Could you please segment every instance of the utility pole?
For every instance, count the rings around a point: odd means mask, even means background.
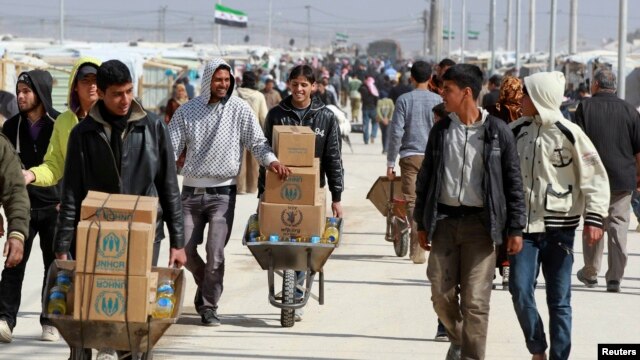
[[[464,63],[465,58],[464,57],[465,44],[466,36],[466,0],[462,0],[462,7],[461,12],[462,10],[461,21],[461,32],[460,36],[461,40],[461,48],[460,63]]]
[[[496,55],[495,50],[495,46],[496,24],[496,0],[490,0],[490,26],[489,49],[491,53],[489,67],[489,74],[492,75],[495,71],[495,59]]]
[[[442,32],[443,28],[442,15],[442,0],[431,0],[431,9],[429,29],[430,45],[430,54],[435,57],[436,61],[439,61],[441,57],[442,45]]]
[[[217,24],[216,28],[217,32],[217,46],[220,51],[222,37],[221,30],[222,28],[220,24]],[[222,4],[222,0],[218,0],[218,4]]]
[[[429,42],[428,35],[428,12],[426,8],[423,12],[422,20],[423,22],[423,47],[422,54],[423,58],[427,58],[428,40]]]
[[[618,83],[617,94],[619,98],[624,99],[626,90],[626,79],[625,75],[626,57],[627,52],[626,45],[627,21],[627,0],[620,0],[619,5],[619,21],[618,19],[619,27],[618,40],[619,44],[618,55]]]
[[[267,45],[270,49],[271,48],[272,34],[272,0],[269,0],[269,6],[268,25],[268,34]]]
[[[449,0],[448,19],[448,51],[447,53],[450,58],[452,54],[452,43],[453,35],[452,37],[453,28],[452,7],[453,0]]]
[[[160,42],[164,43],[166,40],[166,16],[167,6],[166,5],[160,7],[159,22],[159,28]]]
[[[519,74],[520,66],[520,36],[521,14],[521,0],[516,0],[516,14],[515,43],[515,64],[516,74]]]
[[[310,5],[306,5],[305,7],[307,11],[307,34],[308,50],[312,49],[311,48],[311,22],[310,11],[311,7]]]
[[[556,22],[557,4],[557,0],[551,0],[551,11],[550,18],[551,16],[550,23],[551,21],[550,28],[550,34],[549,57],[549,67],[548,71],[555,71],[555,63],[556,41]]]
[[[511,13],[512,13],[511,9],[511,5],[512,1],[511,0],[507,0],[507,7],[506,24],[506,28],[505,35],[506,33],[505,44],[505,51],[507,51],[508,52],[511,48]]]
[[[571,0],[570,7],[570,18],[569,41],[569,54],[575,54],[577,51],[577,31],[578,17],[577,19],[578,13],[578,0]]]
[[[60,39],[59,40],[61,45],[64,41],[64,0],[60,0],[60,21],[59,19],[60,24],[59,35]]]
[[[531,54],[535,53],[535,32],[536,24],[535,20],[536,4],[536,0],[529,0],[530,2],[529,19],[529,51]]]

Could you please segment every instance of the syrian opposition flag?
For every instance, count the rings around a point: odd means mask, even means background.
[[[214,23],[218,24],[236,27],[240,27],[244,28],[247,27],[248,19],[247,15],[242,11],[226,7],[216,3],[215,8],[215,18]]]

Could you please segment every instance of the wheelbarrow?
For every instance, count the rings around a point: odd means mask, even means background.
[[[151,272],[157,272],[159,279],[168,278],[174,281],[176,303],[171,318],[156,319],[148,316],[147,321],[139,323],[133,322],[126,323],[122,322],[74,319],[74,315],[64,315],[44,314],[58,330],[71,349],[71,360],[84,360],[91,359],[90,349],[110,349],[123,351],[126,358],[147,360],[153,359],[152,349],[171,325],[176,323],[182,311],[182,301],[185,291],[186,283],[183,270],[157,267],[153,267]],[[57,260],[50,266],[47,277],[45,296],[43,296],[43,309],[47,310],[48,302],[48,291],[56,283],[56,275],[60,269],[75,272],[75,261],[65,261]]]
[[[249,227],[247,223],[243,241],[259,264],[262,269],[268,272],[269,301],[272,306],[281,309],[281,316],[280,321],[282,327],[292,327],[294,323],[295,310],[303,308],[311,295],[311,289],[315,275],[319,273],[319,293],[317,299],[320,305],[324,305],[324,265],[338,244],[324,243],[296,242],[280,241],[276,242],[266,241],[252,241],[249,236]],[[282,292],[275,294],[275,274],[283,277]],[[306,275],[303,287],[297,284],[296,271],[305,271]],[[342,239],[343,227],[343,220],[338,218],[339,239]],[[304,292],[303,298],[296,299],[295,293],[296,288]]]
[[[401,190],[401,177],[396,176],[392,182],[387,176],[382,176],[377,179],[367,195],[367,199],[371,201],[381,214],[386,217],[386,225],[385,240],[393,243],[394,251],[397,257],[404,257],[408,254],[411,232],[411,222],[408,215],[407,206],[407,201],[403,198]]]

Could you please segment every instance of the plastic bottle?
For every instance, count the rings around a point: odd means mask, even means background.
[[[279,240],[279,236],[276,234],[272,234],[271,236],[270,234],[269,241],[272,242],[278,242]]]
[[[64,293],[68,292],[72,284],[71,275],[67,270],[61,270],[57,273],[56,278],[56,286],[58,286]]]
[[[60,315],[66,315],[66,293],[63,289],[58,286],[51,287],[48,297],[48,302],[47,311],[49,314]]]
[[[156,301],[153,313],[153,318],[171,318],[175,304],[175,295],[174,282],[171,280],[163,280],[158,284],[157,292]]]
[[[337,219],[335,218],[329,218],[327,222],[327,223],[323,237],[328,243],[335,244],[339,241],[339,231],[337,227]]]
[[[259,241],[259,237],[261,236],[259,227],[258,216],[254,214],[249,218],[248,229],[248,235],[249,239],[247,239],[251,242]]]
[[[319,236],[311,236],[310,239],[310,243],[320,243],[320,239],[321,240]]]

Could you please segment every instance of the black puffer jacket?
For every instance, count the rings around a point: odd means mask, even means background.
[[[80,218],[81,203],[89,190],[105,192],[158,197],[160,204],[157,217],[156,242],[164,238],[163,219],[168,225],[171,248],[184,248],[184,224],[173,150],[166,126],[159,118],[147,114],[135,100],[131,104],[132,109],[123,140],[121,166],[117,167],[104,126],[107,123],[103,120],[97,105],[92,108],[88,117],[73,128],[69,137],[67,157],[65,164],[64,181],[61,206],[54,246],[56,253],[67,253],[75,237],[75,228]]]
[[[316,97],[312,97],[311,108],[302,120],[292,109],[291,96],[287,96],[280,104],[269,111],[265,123],[264,133],[271,146],[272,143],[273,126],[280,125],[309,126],[316,134],[315,157],[320,158],[320,184],[323,188],[327,182],[332,196],[332,202],[341,202],[341,194],[344,189],[343,179],[344,175],[341,153],[342,143],[338,121],[332,111],[326,108],[324,104]],[[259,193],[263,193],[265,186],[265,168],[260,168]],[[325,174],[327,179],[325,183]]]
[[[517,151],[513,134],[505,122],[493,116],[487,116],[484,128],[484,176],[483,180],[484,190],[484,215],[485,223],[494,242],[498,245],[502,244],[504,235],[521,235],[526,222],[523,187]],[[417,177],[416,188],[416,199],[414,217],[419,230],[426,230],[430,239],[435,232],[438,215],[437,206],[442,186],[442,175],[444,171],[444,150],[445,134],[452,120],[448,117],[435,124],[430,133],[423,163]]]

